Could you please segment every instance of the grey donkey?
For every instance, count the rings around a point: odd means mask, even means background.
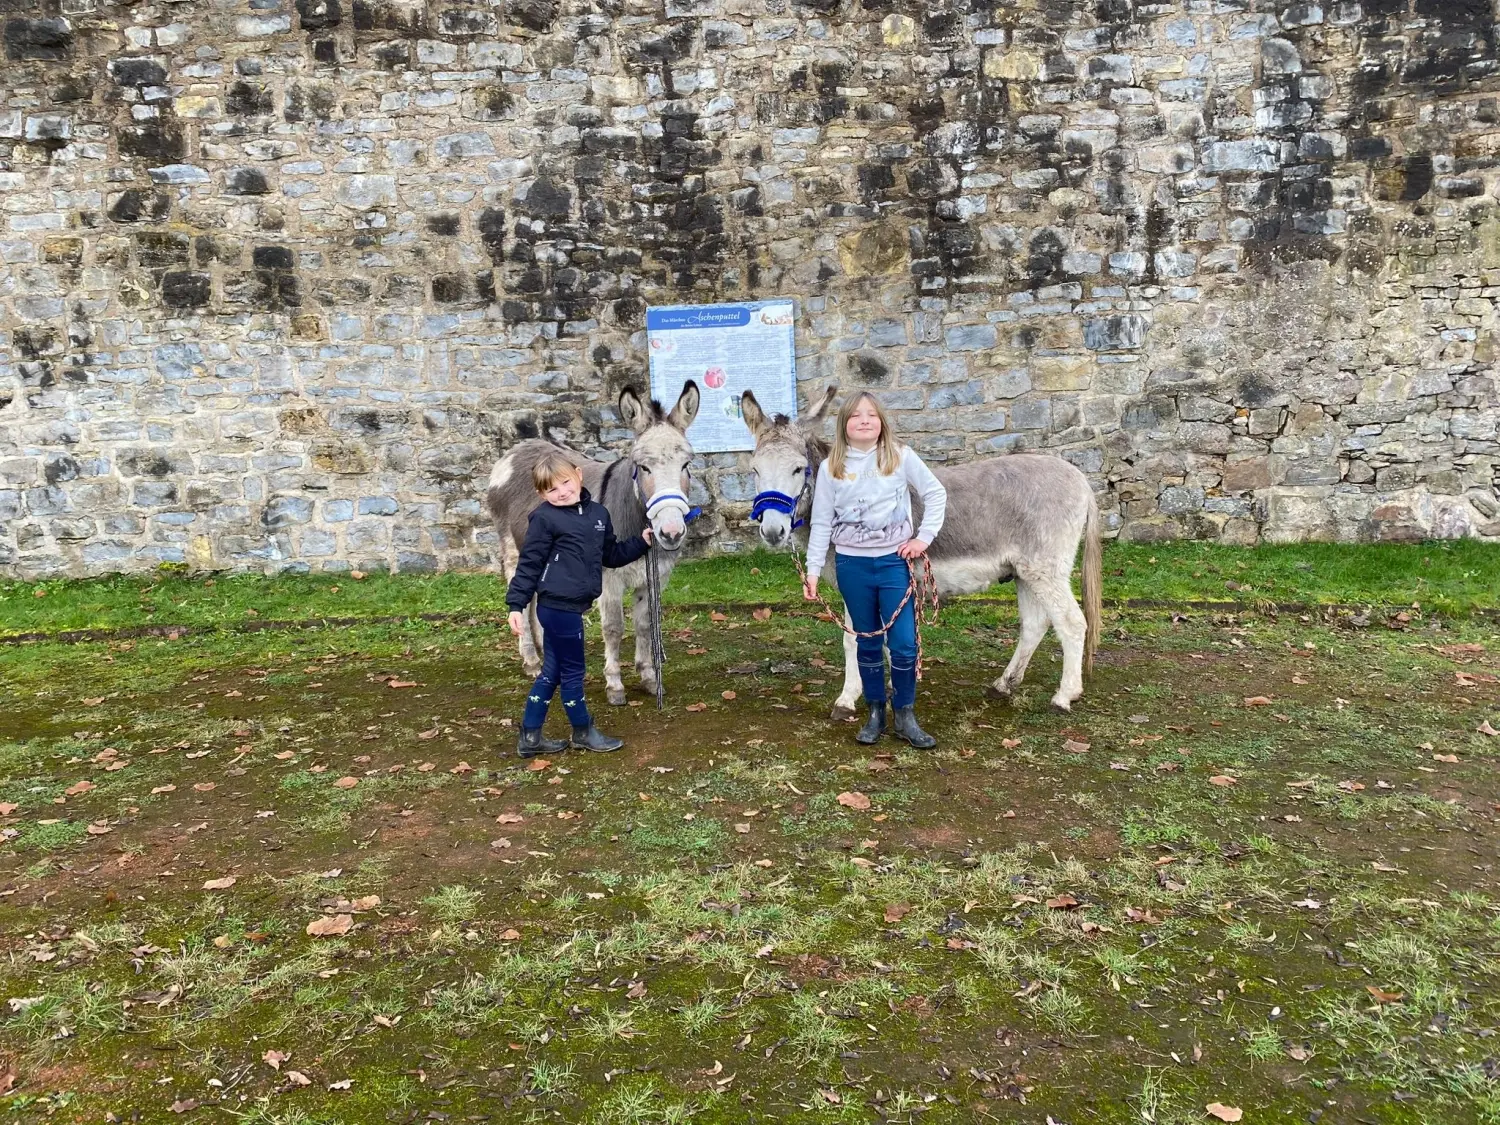
[[[990,694],[1008,698],[1022,681],[1030,661],[1049,625],[1057,632],[1063,652],[1063,673],[1051,704],[1066,712],[1083,693],[1083,675],[1091,670],[1100,634],[1102,565],[1099,510],[1091,487],[1083,472],[1059,457],[1037,454],[1012,454],[933,469],[949,493],[945,523],[928,550],[940,595],[976,593],[1004,579],[1015,579],[1020,626],[1018,644],[1003,674],[991,685]],[[803,418],[793,422],[783,415],[767,417],[750,391],[742,395],[742,416],[755,441],[752,463],[758,493],[796,498],[792,511],[762,510],[759,533],[767,546],[777,550],[791,544],[798,525],[809,518],[817,470],[830,448],[822,436],[823,422],[839,391],[831,385]],[[853,715],[861,692],[854,638],[845,632],[845,682],[834,708],[835,718]],[[1081,541],[1083,608],[1074,597],[1070,579]],[[834,578],[836,560],[831,549],[823,577]],[[913,524],[921,524],[920,500],[913,495]],[[799,539],[805,549],[806,530]]]
[[[685,541],[688,512],[689,466],[693,452],[685,434],[698,412],[701,395],[695,383],[689,380],[669,414],[655,400],[645,401],[633,387],[622,391],[619,398],[620,417],[637,434],[626,455],[605,465],[565,449],[583,468],[585,489],[609,510],[615,533],[621,540],[639,534],[649,522],[654,533],[659,578],[664,588]],[[532,482],[532,469],[541,457],[562,448],[546,440],[534,439],[519,442],[496,463],[489,478],[486,501],[502,545],[502,569],[507,581],[514,575],[530,512],[541,502]],[[634,590],[635,665],[645,691],[655,693],[656,682],[649,658],[650,627],[645,589],[647,560],[643,558],[625,567],[605,570],[600,606],[606,654],[605,672],[609,703],[623,706],[627,696],[620,669],[620,651],[624,633],[623,601],[626,589]],[[540,674],[542,636],[532,602],[519,647],[527,675]]]

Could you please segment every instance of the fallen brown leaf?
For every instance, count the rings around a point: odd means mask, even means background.
[[[89,824],[86,828],[87,835],[97,836],[101,836],[105,834],[109,834],[112,830],[109,826],[100,824]]]
[[[701,712],[707,710],[707,704],[702,702],[696,702],[685,707],[685,710],[689,712]]]
[[[727,701],[734,701],[737,697],[737,693],[733,690],[726,690],[721,693],[721,698]]]
[[[75,796],[87,792],[96,788],[95,784],[86,780],[82,780],[70,786],[64,791],[66,796]]]
[[[237,877],[231,875],[206,881],[203,885],[203,890],[224,890],[234,886],[237,881]]]
[[[311,1085],[311,1080],[299,1071],[293,1070],[286,1072],[285,1076],[289,1082],[295,1085],[305,1087]]]
[[[1000,743],[1004,749],[1014,749],[1019,747],[1022,743],[1022,739],[1003,738]]]
[[[900,904],[890,904],[885,907],[883,918],[886,923],[898,923],[909,913],[912,908],[909,904],[902,903]]]
[[[291,1058],[290,1054],[274,1050],[269,1049],[262,1055],[262,1061],[264,1062],[274,1070],[279,1071],[281,1064]]]
[[[1079,902],[1074,897],[1067,893],[1063,893],[1053,898],[1046,900],[1044,904],[1048,909],[1070,909],[1078,906]]]
[[[1087,742],[1071,739],[1066,739],[1063,745],[1063,749],[1070,753],[1083,753],[1087,751],[1091,748],[1091,744]]]
[[[1228,787],[1237,784],[1237,779],[1226,775],[1216,775],[1209,778],[1208,782],[1213,785],[1223,787]]]
[[[474,768],[465,760],[461,760],[458,764],[449,770],[450,774],[459,775],[466,775],[474,772]]]
[[[866,794],[856,791],[845,791],[837,795],[837,802],[842,806],[861,811],[871,808],[871,800]]]
[[[440,727],[436,726],[435,727],[419,732],[416,737],[420,740],[431,740],[436,738],[440,732]]]
[[[536,758],[531,761],[527,767],[528,771],[533,772],[540,772],[550,768],[552,763],[548,760],[543,758]]]
[[[1500,730],[1495,729],[1487,719],[1477,728],[1477,732],[1490,737],[1500,736]]]
[[[387,686],[392,689],[400,689],[418,686],[417,682],[413,681],[392,680],[387,681]]]
[[[1372,985],[1366,985],[1367,992],[1380,1004],[1396,1003],[1404,999],[1404,993],[1386,991]]]
[[[306,933],[310,936],[339,936],[348,933],[354,924],[354,920],[351,914],[338,914],[330,917],[321,917],[310,922],[306,928]]]
[[[353,788],[359,784],[359,778],[352,776],[342,776],[333,783],[336,788],[347,790]]]
[[[769,620],[773,613],[771,607],[762,607],[753,611],[752,616],[755,620],[762,621]]]
[[[216,783],[210,782],[201,782],[193,784],[193,790],[201,792],[208,792],[216,789]]]
[[[1261,696],[1244,697],[1244,707],[1249,708],[1271,705],[1272,701],[1271,697]]]
[[[1215,1102],[1208,1104],[1205,1108],[1209,1115],[1221,1121],[1228,1122],[1239,1122],[1243,1116],[1243,1111],[1239,1108]]]
[[[513,928],[506,930],[499,935],[499,940],[506,941],[516,941],[521,939],[521,935],[519,931]]]
[[[512,824],[523,823],[524,817],[520,814],[507,812],[499,814],[496,818],[496,823],[503,824]]]
[[[8,816],[18,810],[20,806],[14,803],[0,802],[0,816]]]

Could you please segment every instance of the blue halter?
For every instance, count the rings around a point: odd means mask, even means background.
[[[759,522],[768,510],[794,517],[792,524],[793,531],[805,524],[804,520],[795,518],[794,514],[800,498],[795,497],[773,490],[758,492],[753,499],[751,517],[753,521]]]

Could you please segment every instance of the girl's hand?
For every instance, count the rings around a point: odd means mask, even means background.
[[[928,548],[928,543],[918,538],[912,538],[900,546],[897,553],[902,558],[908,560],[917,558],[925,554]]]
[[[803,593],[804,599],[808,601],[815,601],[817,598],[817,592],[819,581],[818,576],[810,575],[804,580]]]
[[[641,537],[648,546],[652,545],[653,541],[653,534],[650,526],[646,526],[641,533]]]
[[[519,611],[513,611],[508,615],[509,626],[513,634],[518,637],[522,635],[524,624],[524,619],[523,614]]]

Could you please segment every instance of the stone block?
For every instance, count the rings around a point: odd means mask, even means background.
[[[1084,323],[1084,346],[1093,351],[1137,350],[1145,346],[1149,325],[1144,315],[1129,314],[1094,319]]]
[[[994,347],[997,341],[997,334],[995,326],[991,324],[951,326],[945,331],[944,340],[945,346],[951,351],[975,351]]]
[[[1032,359],[1030,365],[1031,379],[1034,389],[1044,391],[1075,391],[1088,389],[1095,367],[1090,357],[1064,355],[1060,356],[1039,356]]]

